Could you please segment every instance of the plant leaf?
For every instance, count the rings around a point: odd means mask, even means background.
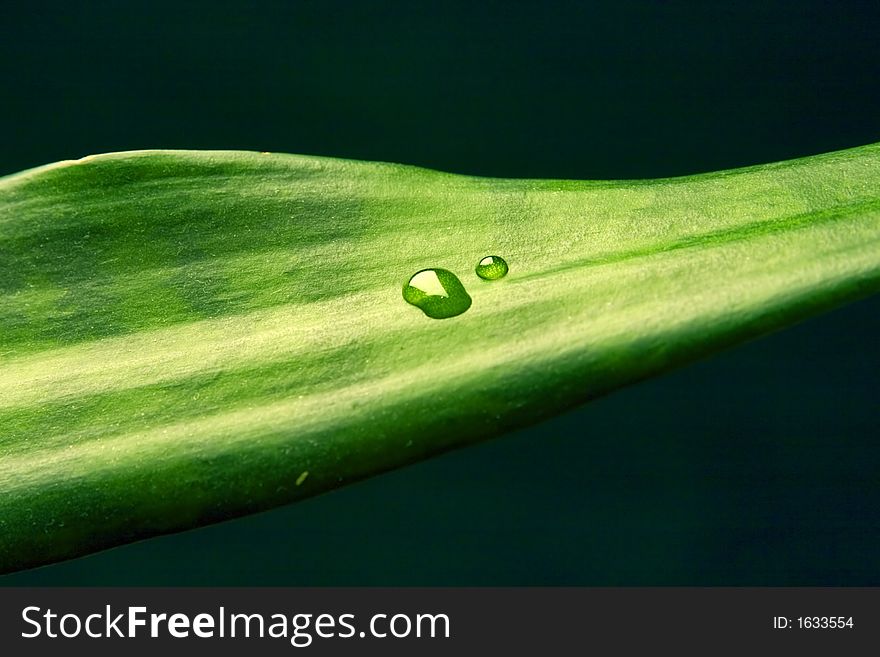
[[[95,156],[34,169],[0,181],[0,572],[39,565],[149,536],[189,528],[296,500],[550,415],[604,393],[880,288],[880,144],[788,162],[674,179],[598,182],[489,179],[459,176],[397,165],[239,152],[146,151]],[[402,288],[412,274],[433,266],[455,272],[473,301],[468,311],[436,321],[402,299]],[[511,272],[501,280],[481,281],[473,269],[487,254],[504,257]]]

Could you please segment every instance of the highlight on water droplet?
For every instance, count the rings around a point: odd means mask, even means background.
[[[478,276],[485,280],[496,280],[502,278],[508,273],[509,269],[507,262],[499,256],[490,255],[481,259],[477,265],[475,270]]]
[[[436,319],[450,318],[462,314],[471,306],[472,300],[464,286],[455,274],[447,270],[439,268],[433,268],[420,271],[414,274],[403,288],[403,297],[405,301],[419,308],[429,317]]]

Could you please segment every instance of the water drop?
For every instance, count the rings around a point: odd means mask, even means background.
[[[485,257],[480,260],[475,270],[478,276],[485,280],[496,280],[502,278],[508,273],[509,269],[508,265],[504,259],[499,256],[494,256],[490,255]]]
[[[464,313],[471,305],[472,301],[465,288],[456,275],[447,270],[439,268],[433,268],[420,271],[413,275],[403,289],[403,298],[409,303],[419,308],[429,317],[436,319],[450,318]]]

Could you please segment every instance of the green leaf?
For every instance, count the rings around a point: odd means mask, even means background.
[[[0,180],[0,572],[29,567],[282,504],[543,418],[599,395],[880,288],[880,144],[788,162],[682,178],[647,181],[595,182],[484,179],[384,164],[258,153],[146,151],[98,156],[43,167]],[[414,273],[427,268],[445,269],[460,280],[472,302],[464,313],[435,320],[403,299],[403,287]],[[474,268],[488,254],[506,259],[510,273],[497,280],[481,280]]]

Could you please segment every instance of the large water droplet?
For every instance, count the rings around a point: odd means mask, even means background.
[[[465,288],[456,275],[447,270],[439,268],[433,268],[420,271],[413,275],[403,289],[403,298],[409,303],[419,308],[429,317],[436,319],[440,319],[452,317],[462,314],[471,306],[472,301]]]
[[[478,264],[475,271],[480,278],[487,280],[496,280],[502,278],[508,273],[509,269],[508,265],[504,259],[499,256],[493,256],[489,255],[481,259]]]

